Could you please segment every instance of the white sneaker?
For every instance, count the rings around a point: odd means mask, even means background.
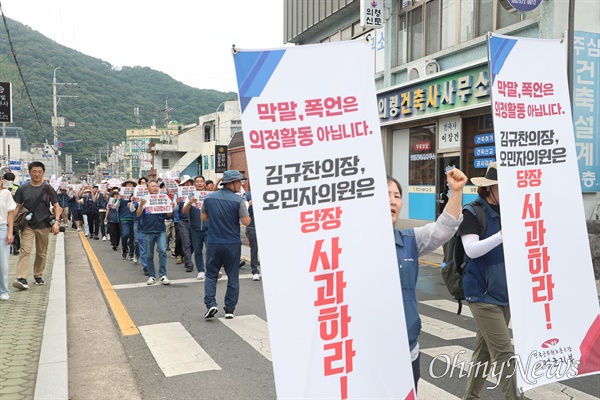
[[[170,285],[171,282],[170,281],[166,276],[162,276],[160,279],[161,284],[166,285]]]
[[[260,281],[260,276],[257,272],[257,274],[253,274],[252,279],[254,281]]]
[[[205,278],[205,272],[199,272],[197,276],[197,279],[200,280],[204,280]]]
[[[0,294],[0,300],[9,300],[9,294],[7,293],[4,293]]]
[[[139,259],[138,258],[134,256],[133,261],[134,264],[137,264]]]
[[[153,277],[149,277],[146,283],[148,285],[154,285],[156,283],[156,279]]]
[[[104,235],[102,238],[102,241],[106,241],[107,239],[106,235],[105,237]]]

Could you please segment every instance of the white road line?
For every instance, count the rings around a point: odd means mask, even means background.
[[[428,382],[421,378],[418,383],[418,390],[417,394],[419,399],[436,400],[460,400],[460,398],[455,396],[432,384]]]
[[[439,309],[452,313],[456,315],[458,308],[458,304],[456,301],[444,300],[430,300],[426,301],[420,301],[420,303]],[[467,303],[463,300],[463,305],[461,313],[462,316],[473,317]]]
[[[548,384],[529,390],[525,393],[526,398],[534,400],[570,400],[574,399],[581,400],[600,400],[599,398],[565,385],[559,382]],[[465,366],[462,372],[466,374],[468,364],[472,357],[472,351],[461,346],[445,346],[441,347],[420,350],[424,353],[436,359],[435,363],[445,362],[450,361],[450,366],[454,365],[460,369],[463,362]],[[495,379],[488,376],[488,381],[495,384]],[[459,376],[456,370],[452,376]],[[466,386],[466,375],[463,377]]]
[[[267,322],[263,320],[255,315],[246,315],[242,316],[238,316],[233,319],[218,318],[219,320],[232,330],[239,336],[267,359],[272,362],[272,357],[271,353]]]
[[[147,285],[145,281],[144,282],[128,284],[113,285],[113,289],[118,290],[124,289],[141,288],[158,286],[162,286],[159,281],[153,285]],[[199,280],[196,278],[185,278],[183,279],[176,279],[170,280],[171,285],[183,284],[196,283],[200,283],[204,284],[204,280]],[[238,279],[252,279],[252,274],[240,274]],[[227,281],[227,276],[225,275],[218,281]]]
[[[422,327],[422,331],[435,336],[446,340],[450,340],[474,337],[476,336],[475,332],[462,328],[452,324],[423,315],[421,315]]]
[[[166,377],[169,377],[203,371],[212,370],[222,370],[219,366],[202,348],[179,322],[140,326],[139,329],[158,365]]]
[[[420,303],[436,308],[446,311],[450,312],[456,315],[457,309],[458,311],[458,306],[456,301],[444,300],[431,300],[427,301],[421,301]],[[463,305],[460,316],[464,316],[472,318],[473,316],[467,303],[469,302],[463,301]],[[510,321],[508,327],[512,330],[512,321]]]

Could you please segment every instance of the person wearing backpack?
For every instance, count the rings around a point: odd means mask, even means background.
[[[485,176],[471,179],[472,183],[478,186],[477,192],[479,196],[476,201],[484,210],[486,221],[486,231],[481,233],[481,224],[473,213],[467,209],[463,210],[463,221],[460,226],[458,234],[461,238],[465,253],[469,259],[463,275],[463,287],[465,299],[468,303],[478,328],[472,360],[473,367],[468,376],[466,391],[463,400],[480,399],[480,392],[485,384],[487,375],[491,373],[490,368],[496,366],[494,373],[500,368],[499,384],[506,399],[519,399],[515,373],[514,349],[511,340],[508,326],[510,319],[510,312],[504,258],[500,214],[500,198],[497,177],[497,164],[493,161],[488,167]]]
[[[462,191],[468,179],[464,173],[455,168],[447,172],[446,176],[451,193],[449,200],[443,212],[435,222],[419,227],[400,230],[393,229],[403,300],[403,305],[408,335],[414,382],[416,391],[420,373],[420,357],[418,339],[421,329],[421,320],[417,310],[416,287],[418,275],[419,257],[429,253],[440,247],[451,238],[462,221],[461,211],[462,203]],[[387,179],[391,213],[393,225],[397,221],[402,207],[402,189],[400,183],[389,175]]]

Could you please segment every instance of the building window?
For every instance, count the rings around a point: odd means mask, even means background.
[[[204,127],[204,142],[209,142],[211,141],[211,137],[212,127],[210,124],[205,124]]]
[[[169,159],[167,158],[163,158],[162,161],[162,169],[164,170],[168,170],[170,168],[169,163]]]
[[[457,36],[460,42],[464,42],[485,35],[489,32],[515,24],[523,20],[527,16],[508,13],[497,0],[465,0],[461,1],[453,0],[424,0],[402,8],[403,0],[398,0],[397,7],[399,11],[397,18],[398,33],[397,42],[397,65],[417,60],[421,58],[457,44]]]
[[[436,124],[426,126],[411,128],[409,132],[410,138],[409,161],[409,185],[424,186],[435,186],[436,144]]]
[[[208,156],[205,155],[203,158],[204,158],[203,162],[204,166],[203,170],[209,170],[208,161]]]

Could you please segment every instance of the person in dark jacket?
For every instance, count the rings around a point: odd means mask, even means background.
[[[105,221],[108,225],[108,232],[113,251],[116,251],[119,245],[120,237],[120,227],[118,210],[120,205],[119,190],[118,186],[111,189],[111,196],[107,202],[107,212],[105,217]]]
[[[477,192],[479,196],[476,201],[480,203],[485,213],[487,227],[480,240],[480,226],[477,217],[467,210],[463,211],[463,221],[459,229],[459,233],[466,254],[469,258],[463,277],[463,289],[474,319],[478,326],[472,358],[473,367],[468,376],[466,392],[463,399],[479,399],[487,376],[491,373],[499,374],[499,384],[506,399],[519,399],[515,372],[514,351],[509,332],[510,311],[505,268],[500,215],[500,197],[497,178],[497,163],[489,163],[485,176],[470,179],[478,188]],[[496,371],[490,371],[495,365]]]
[[[420,257],[433,251],[441,246],[453,236],[462,220],[461,214],[462,200],[462,191],[467,180],[466,175],[456,168],[449,171],[446,175],[451,194],[448,202],[443,212],[434,223],[430,223],[424,226],[399,230],[393,229],[396,247],[397,260],[401,284],[404,311],[407,328],[415,389],[416,391],[420,375],[420,357],[418,340],[421,330],[421,320],[417,310],[416,288],[419,265],[418,261]],[[393,224],[397,222],[402,206],[402,189],[400,183],[392,177],[388,177],[388,191],[391,215]]]

